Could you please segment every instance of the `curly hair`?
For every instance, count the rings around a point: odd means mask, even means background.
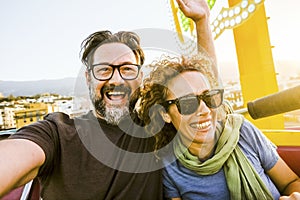
[[[162,111],[166,112],[160,104],[166,101],[166,99],[170,91],[167,87],[168,82],[173,78],[182,73],[188,71],[195,71],[199,72],[203,74],[207,77],[210,84],[211,88],[215,88],[220,86],[217,78],[214,74],[213,69],[215,67],[213,63],[208,57],[203,54],[199,54],[189,57],[182,56],[181,58],[173,58],[166,56],[162,59],[154,62],[150,64],[150,67],[154,69],[150,73],[148,78],[145,78],[143,86],[141,90],[141,94],[139,112],[140,118],[144,120],[146,127],[147,132],[154,136],[156,139],[155,149],[156,151],[165,146],[171,141],[176,134],[177,130],[175,128],[172,123],[165,124],[162,117],[160,113]]]
[[[95,51],[98,47],[104,44],[117,42],[122,43],[126,45],[132,50],[135,55],[136,59],[141,63],[138,64],[142,65],[144,64],[145,56],[143,51],[140,45],[140,39],[138,35],[136,33],[128,31],[121,31],[114,34],[113,34],[109,31],[105,30],[107,31],[99,31],[92,34],[87,37],[81,44],[81,60],[83,64],[87,67],[93,62],[92,58]]]

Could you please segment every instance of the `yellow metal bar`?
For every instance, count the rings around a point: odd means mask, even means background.
[[[177,11],[178,13],[178,7],[177,9],[173,0],[170,0],[171,7],[173,18],[176,31],[178,35],[179,39],[182,43],[184,43],[184,39],[182,33],[180,25],[178,18]]]
[[[262,131],[275,145],[280,146],[300,146],[300,131],[286,130],[262,130]]]
[[[278,88],[274,66],[266,18],[264,4],[261,4],[256,7],[255,13],[243,24],[233,29],[234,37],[239,68],[240,80],[244,103],[244,107],[246,107],[246,102],[277,92]],[[284,120],[283,115],[278,115],[257,120],[253,120],[249,115],[246,115],[247,118],[260,128],[271,129],[284,129]],[[239,0],[228,0],[229,6],[233,6],[241,1]]]

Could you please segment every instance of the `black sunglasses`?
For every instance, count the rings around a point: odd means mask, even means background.
[[[188,95],[171,100],[166,101],[161,104],[168,112],[169,107],[172,103],[176,105],[178,110],[181,115],[188,115],[194,113],[198,108],[200,104],[200,102],[202,99],[207,106],[207,107],[212,108],[214,109],[219,107],[222,103],[223,101],[223,97],[224,89],[214,89],[205,92],[199,95]]]

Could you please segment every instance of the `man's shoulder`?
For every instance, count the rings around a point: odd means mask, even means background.
[[[74,123],[74,119],[70,118],[71,117],[67,114],[62,112],[54,112],[52,113],[48,113],[44,118],[44,120],[52,122],[56,124],[60,124],[73,125]]]
[[[67,113],[59,112],[53,112],[51,113],[47,113],[49,114],[45,115],[44,119],[47,120],[57,120],[57,119],[61,120],[65,120],[70,119],[69,115],[65,114]]]

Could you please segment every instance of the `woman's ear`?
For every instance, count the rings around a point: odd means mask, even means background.
[[[163,111],[160,111],[160,114],[165,122],[167,123],[171,123],[171,119],[169,114]]]

